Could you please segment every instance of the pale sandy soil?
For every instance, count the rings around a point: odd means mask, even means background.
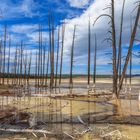
[[[74,77],[73,80],[74,83],[87,83],[87,77]],[[112,78],[96,78],[96,82],[99,83],[112,83]],[[132,84],[140,84],[140,77],[132,77]],[[62,78],[62,84],[65,83],[69,83],[69,78]],[[35,79],[29,79],[30,82],[33,83],[35,82]],[[93,79],[91,76],[90,82],[91,80],[91,85],[93,83]],[[5,83],[7,83],[7,79],[5,77]],[[13,80],[9,79],[9,83],[13,82],[11,81]],[[129,78],[127,78],[128,80],[127,81],[129,85]],[[15,78],[14,82],[16,80]],[[58,80],[59,82],[59,79]],[[49,80],[48,81],[49,83]]]

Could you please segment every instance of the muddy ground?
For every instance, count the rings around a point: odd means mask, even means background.
[[[30,80],[30,86],[26,87],[27,86],[14,87],[6,85],[4,86],[0,85],[0,107],[1,111],[0,116],[1,127],[21,127],[25,129],[30,127],[29,122],[30,114],[35,117],[36,124],[33,129],[39,129],[41,126],[57,135],[58,136],[52,135],[47,138],[50,139],[72,139],[67,135],[63,133],[65,132],[71,135],[75,134],[75,130],[82,128],[82,130],[78,130],[81,132],[85,130],[90,126],[97,126],[104,127],[111,123],[113,127],[110,131],[118,130],[129,139],[135,140],[140,138],[139,132],[140,126],[140,108],[138,100],[140,78],[132,78],[132,86],[130,87],[129,83],[125,84],[121,94],[118,107],[115,105],[117,104],[113,97],[111,93],[112,86],[111,82],[112,82],[110,78],[102,79],[97,79],[96,90],[97,95],[89,94],[86,83],[86,79],[76,78],[78,79],[74,79],[74,86],[73,91],[69,90],[68,81],[67,79],[64,79],[59,89],[59,87],[51,91],[45,87],[41,88],[37,88],[34,84],[34,80]],[[44,136],[37,134],[37,138],[32,134],[27,133],[25,134],[21,134],[9,133],[1,132],[0,139],[19,139],[19,137],[23,139],[44,139]],[[102,139],[99,135],[93,134],[96,133],[92,131],[80,136],[76,136],[76,140],[89,140],[94,138],[98,139]],[[81,124],[80,119],[85,123],[86,124]],[[12,122],[8,122],[9,119]]]

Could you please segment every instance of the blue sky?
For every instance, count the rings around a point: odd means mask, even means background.
[[[109,0],[0,0],[0,12],[1,16],[0,21],[0,26],[1,36],[3,33],[3,26],[6,24],[8,28],[8,32],[11,36],[13,49],[11,53],[15,54],[15,46],[23,40],[24,44],[25,51],[29,54],[31,50],[33,55],[33,60],[32,64],[34,65],[35,55],[38,45],[38,25],[39,23],[43,25],[43,39],[44,43],[48,43],[48,28],[47,24],[48,20],[48,11],[52,10],[55,18],[55,38],[57,41],[57,31],[58,27],[62,28],[61,27],[62,22],[66,21],[66,26],[64,46],[64,60],[63,73],[69,73],[70,61],[70,50],[72,42],[73,28],[75,24],[77,26],[76,33],[75,47],[74,56],[74,73],[83,74],[87,74],[87,47],[88,41],[87,37],[88,31],[88,20],[90,16],[91,22],[91,42],[92,50],[91,54],[92,62],[93,63],[94,38],[96,32],[98,45],[97,70],[97,74],[111,74],[113,68],[108,64],[111,60],[111,56],[104,55],[108,52],[111,52],[112,50],[110,46],[107,42],[103,43],[102,42],[106,35],[108,28],[107,19],[102,19],[92,28],[92,24],[99,15],[103,13],[108,13],[109,11],[102,10],[109,4]],[[126,0],[125,12],[123,38],[123,56],[125,56],[127,52],[128,44],[129,46],[130,30],[130,15],[135,18],[135,12],[131,13],[130,8],[133,9],[135,0]],[[119,19],[122,0],[117,0],[115,10],[116,14],[116,35],[119,31]],[[140,74],[140,59],[134,56],[133,59],[133,73]],[[140,45],[134,45],[133,51],[136,55],[140,49]],[[137,38],[140,38],[140,32],[138,29]],[[93,64],[91,67],[91,73],[93,70]],[[34,67],[32,67],[32,71],[34,71]],[[136,41],[135,44],[139,44]]]

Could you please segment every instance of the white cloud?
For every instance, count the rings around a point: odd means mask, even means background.
[[[30,33],[38,29],[38,25],[34,24],[28,24],[30,25],[24,24],[17,24],[19,25],[15,25],[11,26],[10,30],[13,32],[18,33]]]
[[[76,56],[85,54],[87,52],[88,38],[88,26],[89,16],[91,20],[91,30],[92,36],[91,41],[92,49],[94,46],[94,36],[95,32],[97,34],[98,44],[98,49],[101,48],[103,53],[104,48],[111,45],[106,42],[102,43],[102,42],[106,36],[107,38],[107,32],[109,28],[108,21],[109,23],[109,19],[107,18],[102,18],[98,21],[94,27],[92,26],[96,18],[100,15],[104,13],[105,13],[109,14],[109,10],[102,10],[107,7],[106,6],[110,4],[110,0],[95,0],[91,6],[80,16],[73,19],[65,19],[66,23],[66,29],[65,44],[64,51],[67,52],[66,55],[70,52],[71,45],[72,43],[72,37],[74,25],[77,25],[76,33],[75,48],[75,52]],[[138,0],[126,0],[125,11],[123,33],[123,44],[127,44],[129,43],[130,31],[130,15],[132,16],[134,17],[135,12],[133,12],[133,16],[132,14],[132,11],[135,6],[137,6],[133,3]],[[116,32],[118,38],[118,36],[120,21],[121,10],[122,4],[122,0],[119,0],[115,1],[115,8],[116,26]]]
[[[24,12],[25,16],[30,17],[31,17],[36,14],[33,12],[34,7],[35,8],[36,8],[36,4],[35,4],[34,0],[23,0],[23,1],[20,7],[21,11]]]
[[[89,1],[90,0],[68,0],[69,3],[71,7],[82,8],[88,5]]]
[[[2,15],[2,19],[7,19],[16,18],[23,17],[21,18],[26,17],[32,17],[36,15],[38,15],[38,13],[33,11],[35,10],[37,6],[35,2],[33,1],[35,0],[26,0],[20,1],[15,4],[16,3],[12,3],[12,1],[6,0],[4,0],[4,1],[0,3],[0,11],[1,9],[0,15]]]
[[[39,32],[38,31],[36,32],[32,32],[31,34],[27,34],[27,36],[29,39],[29,41],[34,43],[38,42],[39,38]],[[42,41],[46,43],[47,41],[48,43],[49,38],[48,34],[49,36],[48,32],[42,32]]]

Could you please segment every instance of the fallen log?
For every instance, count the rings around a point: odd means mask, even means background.
[[[66,132],[63,132],[63,133],[73,139],[77,139],[76,138]]]
[[[0,128],[0,131],[9,132],[22,133],[36,133],[49,134],[54,134],[52,132],[45,130],[41,130],[27,129],[12,129],[8,128],[10,129]]]

